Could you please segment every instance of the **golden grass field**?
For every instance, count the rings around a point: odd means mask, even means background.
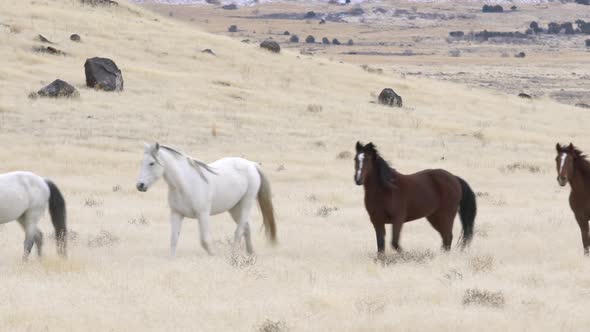
[[[586,306],[590,298],[590,264],[582,254],[579,230],[567,202],[568,190],[555,182],[554,143],[572,141],[583,149],[590,150],[587,128],[590,112],[544,98],[524,101],[511,94],[401,75],[368,73],[357,65],[285,51],[278,55],[226,37],[210,34],[193,26],[122,1],[119,7],[89,7],[72,0],[38,0],[0,3],[0,109],[1,171],[30,170],[54,180],[66,196],[71,237],[68,260],[58,260],[48,216],[39,223],[46,235],[45,258],[21,262],[23,233],[16,222],[0,226],[0,331],[259,331],[587,331],[590,321]],[[231,259],[229,242],[235,227],[228,215],[213,217],[212,232],[217,256],[209,257],[199,246],[197,222],[185,221],[176,259],[168,256],[169,230],[165,183],[160,183],[145,194],[134,189],[145,142],[164,142],[206,162],[227,156],[241,156],[260,162],[272,183],[278,220],[279,246],[267,246],[262,230],[254,233],[255,258]],[[401,243],[409,253],[401,258],[389,250],[389,264],[376,264],[374,234],[363,205],[363,189],[353,184],[353,160],[336,158],[341,151],[353,152],[355,141],[373,141],[400,172],[408,173],[427,168],[444,168],[466,179],[479,195],[475,238],[468,252],[440,253],[440,236],[423,220],[405,225]],[[92,56],[110,57],[122,69],[126,87],[122,93],[98,92],[85,87],[83,61]],[[27,94],[58,78],[68,81],[80,90],[79,100],[29,99]],[[405,106],[399,110],[371,103],[383,87],[393,87],[404,99]],[[31,51],[39,32],[52,41],[68,56],[40,55]],[[492,301],[468,305],[463,298],[471,288],[491,292]],[[82,44],[69,41],[71,33],[81,34]],[[262,226],[258,211],[253,217],[254,230]],[[209,47],[218,55],[200,53]],[[455,237],[461,232],[457,219]]]

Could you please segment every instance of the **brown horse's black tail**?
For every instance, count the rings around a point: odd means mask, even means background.
[[[469,245],[473,235],[474,222],[476,215],[477,211],[476,202],[476,197],[473,191],[466,181],[459,177],[457,177],[461,185],[462,189],[462,197],[460,201],[459,212],[460,217],[463,229],[463,240],[462,247],[464,248]]]
[[[63,257],[67,257],[67,239],[66,216],[66,212],[65,201],[57,186],[51,181],[46,179],[45,181],[50,190],[49,205],[49,210],[55,232],[57,243],[57,250],[59,255]]]

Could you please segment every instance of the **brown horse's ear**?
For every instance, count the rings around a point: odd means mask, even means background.
[[[369,142],[364,148],[367,153],[374,158],[376,155],[376,150],[375,145],[371,142]]]
[[[574,147],[572,143],[570,141],[570,143],[567,147],[568,152],[574,152]]]
[[[362,151],[363,147],[362,143],[359,141],[357,141],[356,146],[356,152],[358,153]]]
[[[561,147],[559,143],[556,143],[556,148],[557,152],[560,152],[562,148]]]

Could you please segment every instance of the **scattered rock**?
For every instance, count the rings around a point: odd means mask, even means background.
[[[329,45],[330,43],[329,39],[327,37],[323,37],[322,40],[322,44],[326,44]]]
[[[373,9],[373,11],[374,13],[385,14],[387,13],[387,10],[385,8],[379,7],[377,7]]]
[[[524,93],[520,93],[519,92],[518,97],[526,99],[532,99],[532,96],[528,94]]]
[[[590,47],[590,39],[586,39],[585,42],[586,47]]]
[[[401,107],[403,105],[401,96],[394,92],[394,90],[390,88],[386,88],[382,90],[383,91],[379,94],[378,99],[379,103],[385,105]]]
[[[350,46],[354,45],[354,43],[352,39],[349,39],[349,41],[347,43],[348,46]]]
[[[43,46],[33,47],[33,51],[40,53],[45,53],[55,55],[66,55],[66,53],[60,50],[50,46],[45,47]]]
[[[39,97],[37,93],[37,92],[32,91],[32,92],[29,93],[28,96],[29,99],[35,100]]]
[[[39,34],[37,38],[40,42],[52,44],[54,44],[54,43],[50,41],[45,37],[43,35]]]
[[[513,6],[510,8],[512,11],[516,11],[517,10],[517,6]]]
[[[514,55],[516,56],[514,57],[519,58],[525,58],[526,56],[525,52],[520,52]]]
[[[79,42],[81,41],[81,37],[77,34],[73,34],[70,36],[70,40],[75,42]]]
[[[222,3],[218,0],[206,0],[206,3],[209,4],[215,5],[219,5]]]
[[[228,32],[237,32],[238,30],[236,25],[232,25],[228,28]]]
[[[325,24],[326,23],[325,19],[322,18],[319,22],[319,24]]]
[[[86,4],[94,6],[101,5],[111,5],[118,6],[118,4],[116,1],[108,0],[80,0],[82,4]]]
[[[276,41],[272,40],[264,40],[260,45],[261,48],[264,48],[270,51],[275,53],[279,53],[280,51],[280,47],[278,43]]]
[[[547,33],[552,34],[559,34],[561,30],[561,25],[557,23],[553,22],[552,22],[548,24],[548,28]]]
[[[483,31],[477,32],[473,34],[473,38],[477,40],[486,41],[490,39],[490,38],[521,39],[529,38],[530,37],[526,34],[518,31],[514,32],[507,32],[489,31],[485,30]]]
[[[590,109],[590,105],[585,103],[576,103],[575,106],[580,108],[589,109]]]
[[[87,59],[84,65],[85,69],[86,81],[86,86],[93,88],[106,91],[122,91],[124,87],[124,83],[121,71],[113,61],[107,58],[94,57],[94,58]]]
[[[38,96],[43,97],[51,97],[55,98],[62,97],[79,97],[79,93],[73,86],[62,80],[57,79],[37,92]]]
[[[316,17],[316,13],[313,11],[309,11],[305,14],[304,18],[307,19],[315,18]]]
[[[538,23],[536,21],[532,21],[529,25],[530,28],[534,30],[534,29],[538,29],[539,27]]]
[[[298,43],[299,41],[299,37],[296,35],[291,35],[290,39],[288,40],[292,43]]]
[[[210,49],[204,49],[200,52],[203,53],[205,53],[213,55],[217,55]]]
[[[221,7],[222,9],[227,10],[237,10],[238,8],[238,6],[237,5],[232,3],[232,4],[225,5]]]
[[[465,35],[463,31],[451,31],[449,34],[450,37],[459,38],[465,37],[463,36]]]
[[[353,7],[355,8],[350,9],[348,13],[349,15],[356,16],[361,16],[365,13],[363,9],[360,7]]]
[[[306,37],[305,42],[308,43],[315,43],[315,38],[311,35],[310,35]]]
[[[570,22],[564,22],[566,23],[562,23],[560,27],[561,30],[564,30],[565,34],[575,34],[575,29],[574,31],[573,24]]]
[[[583,5],[590,5],[590,0],[575,0],[575,3]]]
[[[484,5],[482,9],[482,12],[487,13],[499,13],[503,12],[503,7],[499,5],[493,5],[495,6],[489,5]]]
[[[288,31],[284,31],[283,35],[287,35],[286,36],[290,35],[290,32]]]
[[[335,45],[341,45],[340,41],[338,39],[334,38],[332,41],[332,44]]]

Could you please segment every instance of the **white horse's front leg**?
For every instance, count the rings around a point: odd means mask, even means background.
[[[179,236],[181,231],[182,223],[184,217],[178,213],[174,211],[171,211],[170,221],[171,225],[170,251],[170,254],[173,258],[175,255]]]
[[[213,255],[214,254],[212,249],[211,242],[209,234],[209,213],[203,213],[198,216],[200,232],[200,239],[201,245],[209,255]]]

